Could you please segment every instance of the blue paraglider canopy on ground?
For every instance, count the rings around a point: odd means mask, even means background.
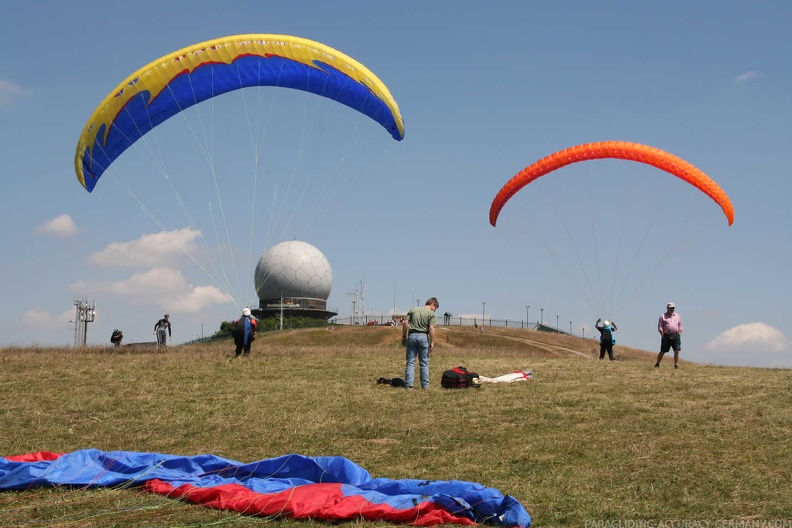
[[[22,490],[63,485],[96,488],[136,485],[152,492],[210,507],[235,511],[249,515],[323,519],[330,521],[364,519],[425,526],[441,524],[468,524],[481,523],[511,527],[527,527],[532,523],[529,514],[517,500],[496,490],[474,482],[372,478],[365,469],[343,457],[311,457],[293,454],[246,464],[210,454],[187,456],[140,452],[87,449],[68,453],[42,452],[16,456],[0,457],[0,490]]]

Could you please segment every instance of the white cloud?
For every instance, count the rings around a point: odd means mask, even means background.
[[[733,78],[732,81],[734,83],[743,83],[753,79],[757,77],[758,73],[755,71],[749,71]]]
[[[2,338],[5,343],[10,345],[31,346],[63,346],[72,341],[74,334],[74,324],[69,322],[75,318],[75,309],[68,309],[58,314],[53,314],[46,310],[38,308],[32,308],[25,311],[18,316],[5,322],[2,328]]]
[[[706,345],[705,349],[718,351],[739,348],[745,351],[749,351],[753,354],[770,352],[771,353],[783,352],[791,344],[782,332],[769,325],[759,322],[738,325],[722,333]]]
[[[174,313],[195,313],[200,312],[214,305],[224,304],[232,302],[231,297],[214,286],[191,286],[178,269],[159,267],[144,272],[135,274],[126,279],[118,281],[80,281],[70,286],[71,290],[77,292],[88,292],[92,297],[102,293],[106,293],[123,297],[136,304],[141,305],[155,306]]]
[[[214,286],[201,286],[193,288],[180,297],[176,298],[173,302],[169,304],[170,310],[174,312],[193,313],[199,312],[213,305],[230,303],[232,298]]]
[[[0,104],[6,105],[11,104],[14,99],[18,97],[22,97],[30,95],[30,92],[18,85],[6,80],[0,79]]]
[[[67,237],[76,235],[79,231],[71,216],[67,214],[62,214],[62,215],[47,221],[36,229],[36,233],[45,234],[61,237]]]
[[[65,328],[74,317],[75,313],[73,309],[65,311],[59,314],[54,315],[44,310],[34,308],[25,311],[19,319],[19,324],[37,334],[32,336],[35,341],[42,329],[60,328]]]
[[[138,239],[127,242],[119,242],[110,244],[102,250],[89,256],[87,262],[100,266],[133,267],[162,266],[176,264],[185,256],[185,252],[189,254],[196,252],[199,248],[195,241],[201,236],[201,231],[188,228],[184,228],[175,230],[143,235]]]

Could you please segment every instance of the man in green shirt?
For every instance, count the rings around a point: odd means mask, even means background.
[[[407,388],[413,389],[415,363],[417,358],[419,363],[421,387],[426,390],[429,386],[429,355],[434,346],[435,338],[436,316],[435,312],[439,306],[438,300],[434,297],[427,300],[423,308],[413,308],[409,310],[403,327],[402,343],[406,348],[406,363],[405,380]]]

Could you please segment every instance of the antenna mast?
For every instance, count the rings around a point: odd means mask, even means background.
[[[365,285],[364,280],[362,280],[353,292],[348,292],[346,296],[353,297],[352,304],[352,308],[351,325],[360,324],[361,319],[365,314]]]
[[[85,299],[74,299],[75,310],[74,327],[74,348],[85,347],[87,343],[87,335],[88,323],[95,321],[96,312],[95,301],[90,305]]]

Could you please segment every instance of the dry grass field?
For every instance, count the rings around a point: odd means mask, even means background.
[[[464,327],[441,327],[431,361],[431,389],[409,391],[375,384],[376,377],[403,377],[404,354],[398,329],[382,327],[339,327],[334,330],[314,329],[263,334],[254,344],[251,360],[233,360],[230,342],[155,349],[113,348],[0,348],[0,455],[84,449],[151,451],[184,455],[211,453],[247,463],[290,453],[345,456],[368,470],[374,477],[471,480],[516,497],[530,512],[535,526],[596,526],[599,521],[675,526],[758,525],[792,520],[792,370],[708,366],[685,362],[675,371],[668,357],[660,369],[653,368],[654,353],[616,346],[617,362],[599,361],[597,341],[520,329],[488,328],[483,334]],[[326,524],[321,522],[249,517],[200,507],[130,489],[77,490],[55,489],[0,493],[0,526],[241,526],[272,524],[294,527]],[[454,391],[440,389],[441,372],[458,364],[489,377],[529,368],[535,372],[534,381]],[[347,523],[383,527],[388,523]]]

